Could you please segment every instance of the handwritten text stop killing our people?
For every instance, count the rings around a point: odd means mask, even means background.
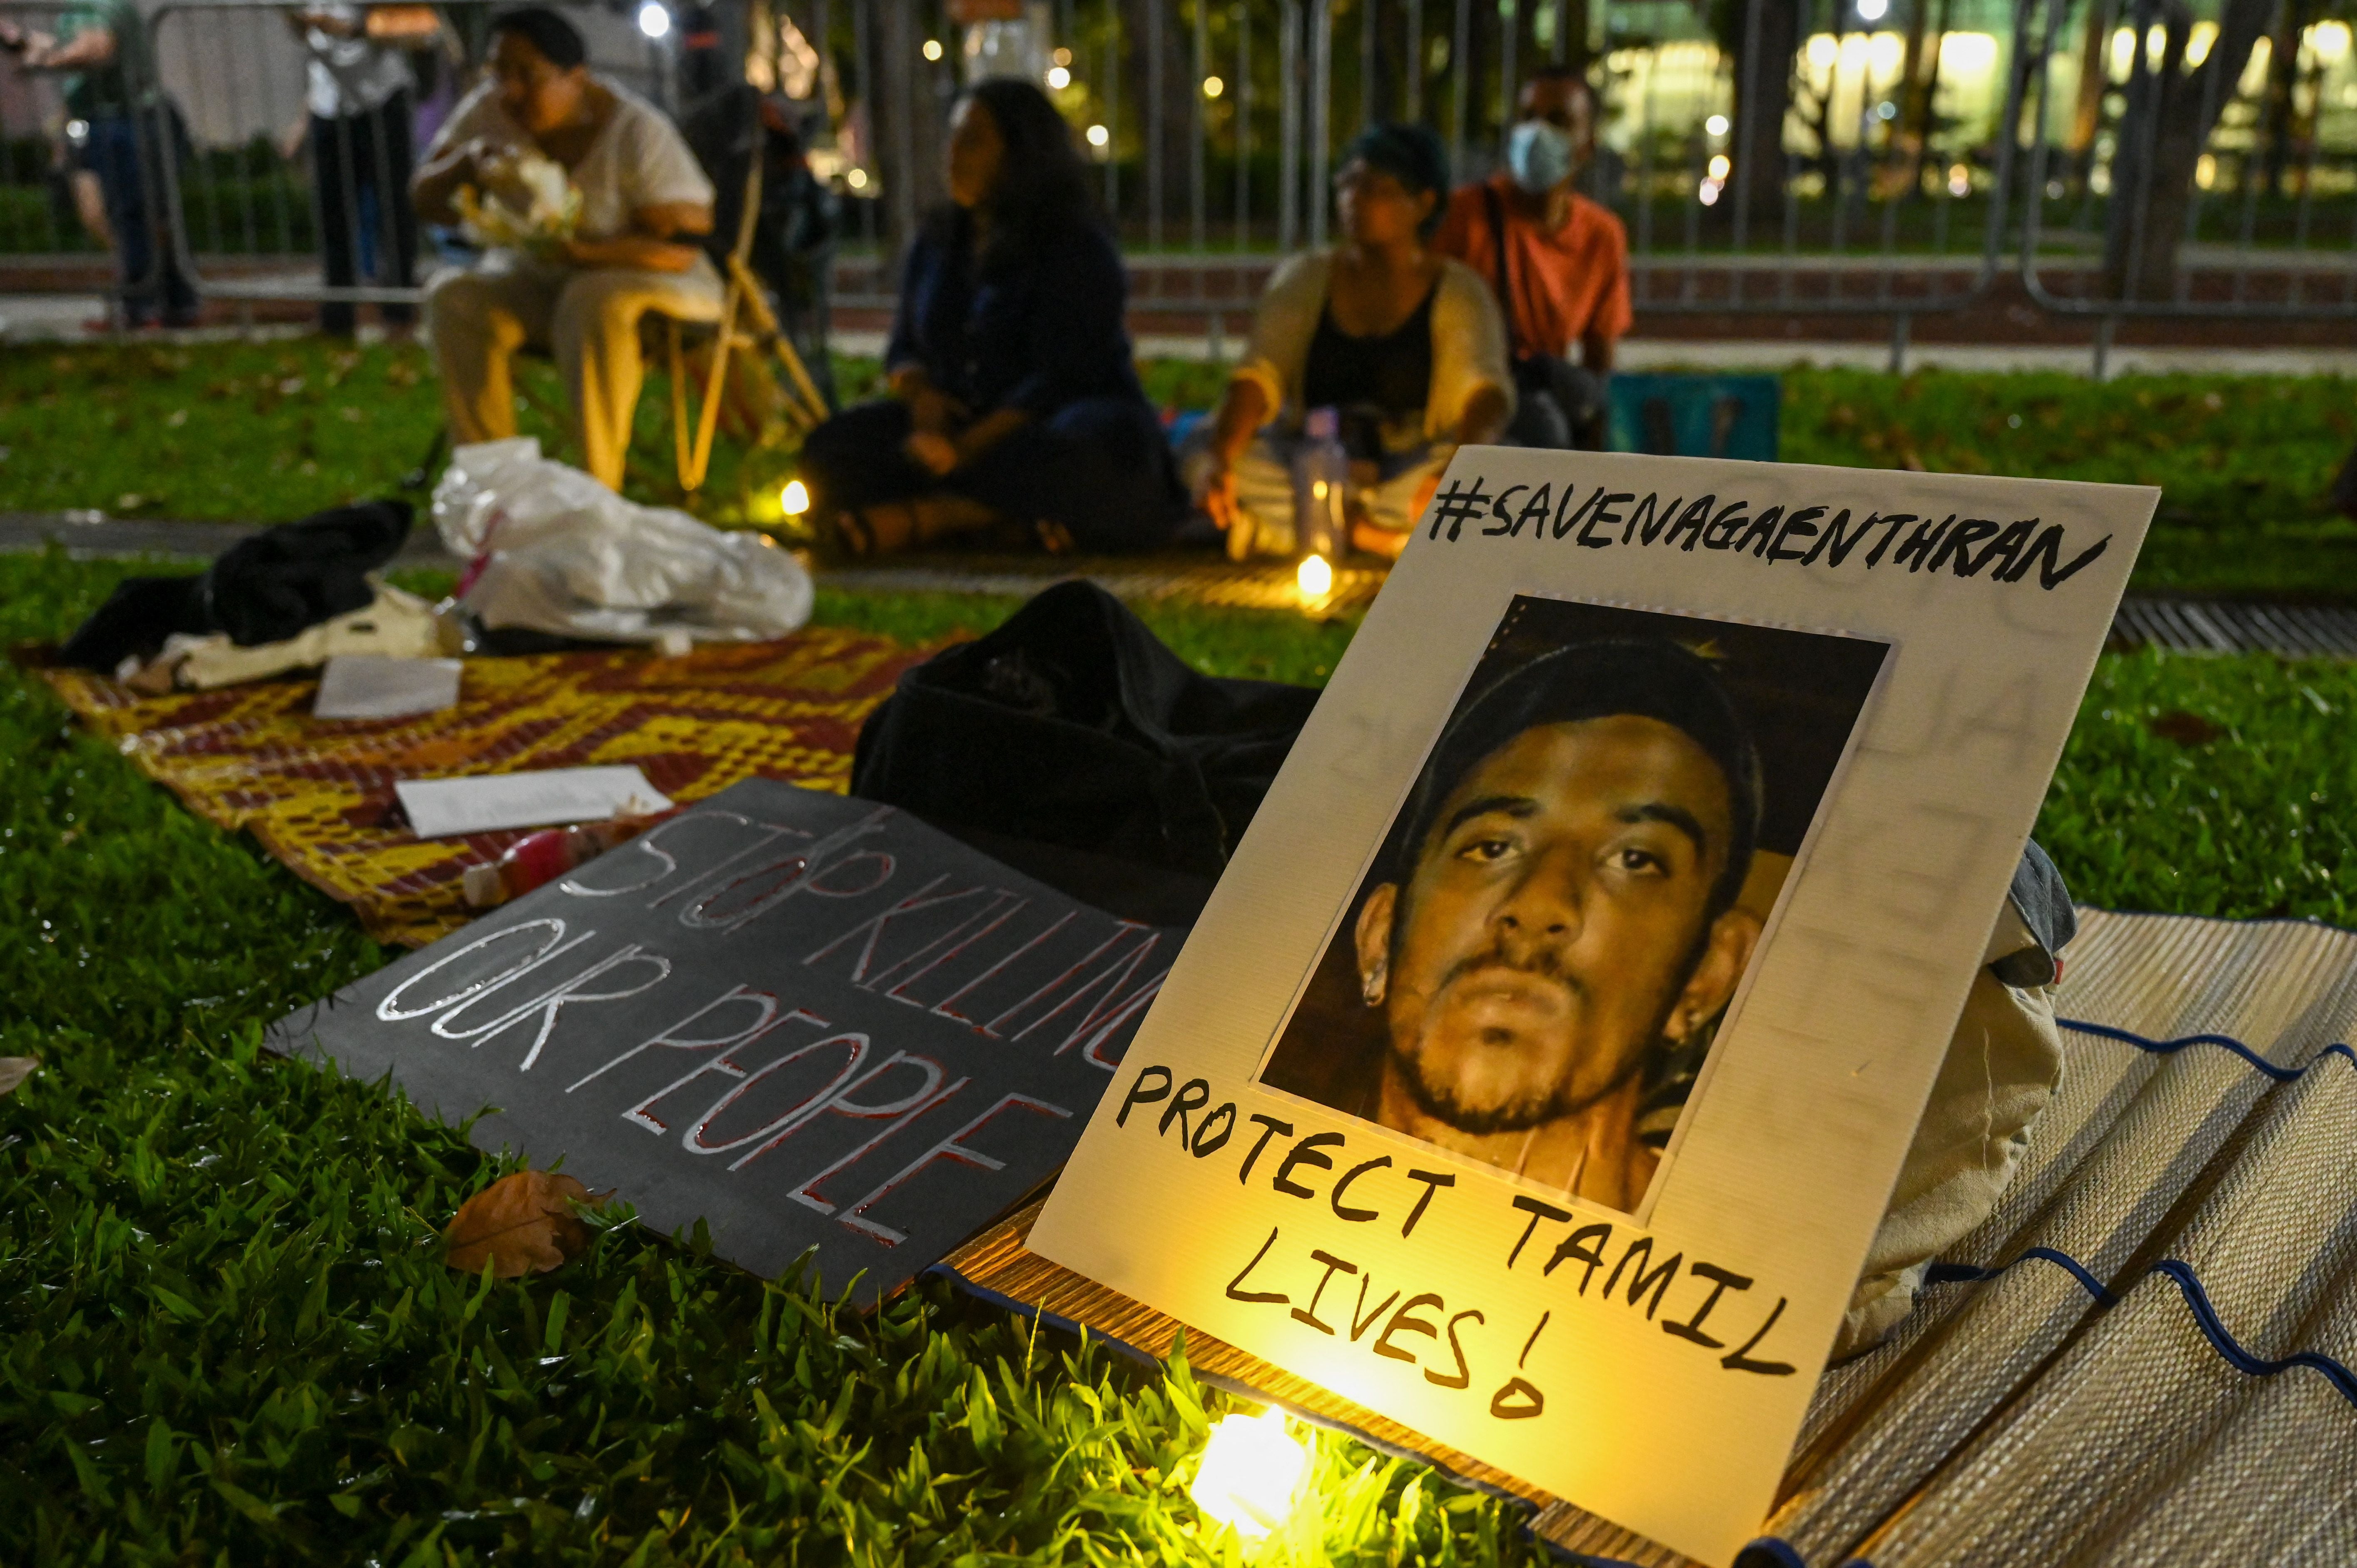
[[[1458,542],[1471,524],[1480,535],[1566,542],[1582,548],[1642,547],[1731,552],[1771,564],[1872,570],[1880,566],[2014,584],[2031,580],[2050,592],[2104,553],[2110,534],[2073,552],[2065,526],[2033,518],[2011,521],[1868,510],[1862,518],[1850,508],[1765,506],[1711,494],[1670,497],[1566,483],[1494,485],[1485,475],[1455,478],[1433,498],[1427,538]]]

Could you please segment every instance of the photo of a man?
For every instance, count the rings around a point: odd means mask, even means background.
[[[1517,605],[1428,758],[1325,964],[1265,1070],[1264,1081],[1532,1181],[1625,1212],[1640,1204],[1719,1022],[1760,941],[1764,919],[1882,659],[1882,644],[1523,598]],[[1810,799],[1780,802],[1777,850],[1761,848],[1768,789],[1754,715],[1784,717],[1771,688],[1799,684],[1820,711],[1768,750]],[[1741,656],[1747,693],[1739,699],[1720,667]]]

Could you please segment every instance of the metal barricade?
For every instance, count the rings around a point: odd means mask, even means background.
[[[1830,30],[1803,34],[1796,0],[1738,0],[1736,38],[1717,39],[1694,8],[1651,0],[1526,0],[1512,9],[1485,0],[1057,0],[1027,8],[1053,44],[1043,81],[1083,133],[1103,170],[1104,204],[1124,232],[1140,306],[1245,310],[1277,257],[1327,242],[1332,162],[1351,135],[1374,119],[1419,120],[1442,134],[1459,181],[1497,168],[1522,85],[1537,67],[1582,59],[1597,98],[1599,144],[1587,190],[1625,221],[1637,307],[1655,315],[1887,317],[1898,363],[1913,317],[1976,305],[2008,266],[2017,137],[1998,134],[2022,113],[2027,12],[2007,0],[1987,0],[1974,27],[1953,26],[1956,0],[1840,0]],[[962,81],[956,28],[921,41],[932,74],[903,100],[942,105]],[[903,110],[866,178],[897,179],[909,155],[930,156],[936,137]],[[875,81],[877,38],[854,17],[830,39],[839,80]],[[846,304],[888,305],[889,276],[875,266],[846,291]],[[846,11],[802,2],[783,13],[820,30]]]
[[[1586,188],[1624,221],[1635,304],[1641,314],[1738,321],[1888,319],[1896,367],[1914,319],[1986,306],[1999,286],[2050,315],[2112,323],[2147,317],[2275,318],[2357,316],[2357,51],[2343,23],[2281,21],[2263,0],[2216,0],[2209,20],[2161,0],[1837,0],[1829,13],[1790,0],[1734,0],[1716,11],[1660,0],[748,0],[748,77],[810,106],[812,163],[849,204],[837,304],[876,312],[893,301],[892,252],[940,192],[940,143],[957,90],[982,73],[1014,70],[1040,81],[1080,132],[1132,263],[1135,303],[1222,339],[1222,318],[1247,313],[1278,258],[1328,242],[1332,164],[1351,134],[1375,119],[1420,120],[1441,134],[1460,181],[1498,167],[1521,85],[1544,63],[1580,61],[1598,103],[1598,146]],[[404,146],[382,107],[332,135],[310,113],[306,46],[286,20],[302,0],[167,0],[150,29],[162,97],[185,107],[186,148],[159,167],[182,263],[220,297],[400,305],[415,295],[384,252],[400,250]],[[41,105],[0,95],[1,257],[91,256],[26,169],[54,154]],[[580,6],[595,62],[663,102],[673,57],[625,6]],[[452,27],[481,31],[487,6],[443,6]],[[0,15],[53,15],[64,7],[0,0]]]
[[[162,168],[179,144],[174,117],[155,94],[137,29],[118,39],[99,6],[0,2],[0,289],[14,295],[98,295],[109,300],[110,315],[132,320],[158,315],[167,288],[174,317],[192,308],[184,279],[169,271],[168,224]]]
[[[2043,0],[2040,23],[2043,65],[2034,102],[2019,261],[2029,295],[2044,311],[2098,321],[2098,367],[2119,322],[2136,318],[2300,320],[2357,317],[2357,71],[2348,23],[2289,6],[2222,0],[2213,18],[2146,0]]]
[[[1925,315],[1965,310],[1987,297],[2004,270],[2008,202],[2017,166],[2015,139],[2001,130],[2018,121],[2024,84],[2018,70],[2027,21],[2017,8],[2008,38],[1952,27],[1953,5],[1943,0],[1935,29],[1931,0],[1837,0],[1830,28],[1801,36],[1792,0],[1746,0],[1733,58],[1709,39],[1654,40],[1649,51],[1624,48],[1606,56],[1606,74],[1618,95],[1603,184],[1629,230],[1640,312],[1745,317],[1879,317],[1890,320],[1890,368],[1901,369],[1911,321]],[[1662,97],[1681,101],[1664,114]]]
[[[153,56],[164,94],[183,106],[190,148],[177,168],[176,240],[182,262],[208,297],[241,302],[317,302],[328,327],[349,331],[355,306],[413,308],[420,297],[417,265],[438,243],[412,217],[409,177],[436,129],[474,81],[469,58],[479,52],[490,11],[488,5],[444,6],[437,33],[367,42],[371,54],[327,61],[339,39],[303,26],[309,0],[168,0],[149,20]],[[566,7],[590,46],[592,67],[662,102],[669,81],[633,18],[601,5]]]

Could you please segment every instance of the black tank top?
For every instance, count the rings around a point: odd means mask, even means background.
[[[1303,381],[1304,408],[1376,409],[1387,422],[1419,414],[1428,401],[1433,365],[1431,317],[1438,281],[1401,325],[1386,334],[1361,337],[1346,334],[1334,323],[1329,302],[1321,314],[1308,353]]]

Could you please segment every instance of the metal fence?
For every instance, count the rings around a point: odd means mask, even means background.
[[[118,306],[150,314],[159,296],[170,237],[163,191],[156,187],[179,142],[173,123],[139,97],[128,79],[73,78],[28,70],[44,45],[70,43],[87,32],[88,16],[65,4],[0,0],[0,252],[16,263],[10,271],[36,287],[57,286],[91,274],[113,280]]]
[[[402,61],[398,87],[366,102],[320,98],[308,30],[298,20],[311,0],[171,0],[144,12],[144,36],[119,64],[157,131],[143,139],[140,172],[163,234],[149,274],[176,266],[205,297],[253,301],[316,301],[348,314],[355,305],[414,306],[415,258],[436,236],[419,232],[408,211],[407,180],[416,156],[474,77],[491,7],[485,4],[437,7],[439,27],[389,48]],[[30,76],[0,61],[0,288],[26,292],[98,292],[123,265],[123,236],[85,219],[104,207],[91,123],[68,107],[74,77],[45,72]],[[570,6],[600,71],[665,102],[672,82],[667,59],[631,18],[606,5]],[[49,35],[97,13],[91,5],[0,3],[0,17]],[[156,288],[154,277],[113,276],[113,290],[135,298]]]
[[[938,195],[940,131],[958,87],[980,72],[1012,71],[1040,80],[1082,135],[1136,269],[1141,301],[1245,308],[1275,257],[1326,242],[1333,158],[1371,119],[1420,119],[1443,135],[1460,179],[1495,168],[1521,83],[1540,62],[1576,62],[1598,94],[1599,142],[1584,185],[1625,223],[1639,311],[1741,320],[1834,317],[1888,318],[1897,360],[1912,318],[1979,306],[1998,290],[2054,317],[2136,318],[2357,317],[2357,57],[2347,25],[2266,0],[743,0],[747,76],[818,109],[813,161],[851,212],[842,303],[884,305],[895,243]],[[188,122],[169,212],[186,263],[214,295],[359,301],[411,298],[362,239],[388,228],[360,178],[322,178],[319,137],[305,126],[305,54],[282,0],[171,0],[149,18],[158,82]],[[70,124],[20,82],[0,93],[0,275],[36,276],[35,261],[91,255],[47,171],[72,158]],[[663,102],[675,56],[630,4],[580,6],[597,65]],[[454,87],[479,46],[484,6],[447,5],[434,81],[411,105],[421,146],[435,94]],[[339,229],[350,242],[352,281],[325,287],[320,257]],[[390,164],[384,137],[327,150]]]
[[[2212,17],[2147,0],[2100,0],[2078,13],[2057,0],[2042,0],[2042,48],[2050,59],[2064,52],[2072,22],[2081,26],[2081,57],[2097,85],[2061,101],[2052,71],[2040,78],[2021,226],[2024,285],[2040,308],[2061,315],[2099,317],[2106,335],[2121,318],[2188,317],[2283,320],[2357,317],[2357,158],[2352,158],[2351,131],[2357,126],[2357,81],[2347,23],[2285,26],[2301,8],[2225,0]]]

